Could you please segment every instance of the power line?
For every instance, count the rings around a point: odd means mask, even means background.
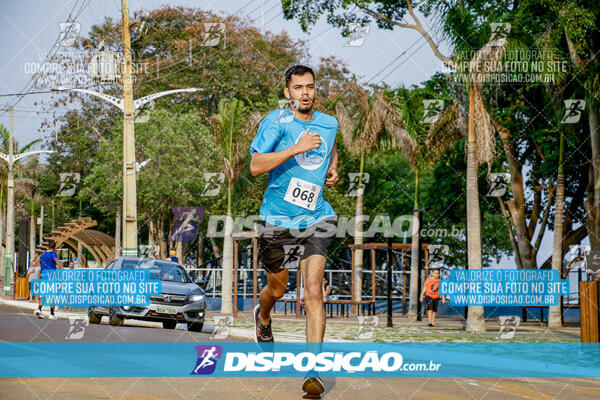
[[[143,84],[155,81],[159,79],[163,79],[181,71],[189,67],[187,65],[182,68],[170,72],[164,75],[154,78],[146,80],[140,81],[140,84]],[[220,49],[204,58],[193,62],[190,64],[194,65],[198,64],[202,62],[210,61],[222,54],[223,50],[224,49]],[[184,62],[188,62],[189,58],[186,57],[181,60],[170,65],[164,68],[165,70],[173,67]],[[273,7],[266,12],[268,12],[279,5],[277,2]],[[255,19],[251,19],[252,23],[256,22],[260,16]],[[250,14],[257,9],[258,7],[251,11]],[[197,55],[201,52],[198,52],[193,55]],[[248,40],[246,38],[246,43]]]
[[[420,45],[410,56],[401,63],[398,65],[392,70],[384,77],[380,80],[382,81],[384,80],[394,72],[408,60],[419,50],[426,44],[428,43],[426,41]]]
[[[189,62],[189,54],[185,52],[180,53],[185,55],[182,59],[171,64],[163,68],[163,71],[176,66],[180,64]],[[181,71],[187,68],[188,66],[184,67],[166,74],[161,77],[154,78],[147,80],[142,81],[139,83],[146,83],[150,82],[167,77],[173,74]],[[209,55],[205,58],[191,63],[192,65],[197,64],[200,62],[209,61],[208,57],[217,57],[223,53],[223,49],[218,50]],[[258,6],[246,14],[246,17],[250,18],[250,14],[251,14],[262,6]],[[275,5],[265,12],[268,13],[280,4],[276,1]],[[251,22],[254,23],[262,16],[260,16],[254,19],[251,18]],[[192,56],[198,56],[202,51],[197,52],[192,54]],[[265,4],[271,1],[272,0],[266,0]],[[147,61],[142,59],[138,61]],[[199,38],[199,35],[194,37]],[[148,61],[152,60],[151,57]],[[245,8],[245,7],[245,6],[239,9]],[[246,6],[249,4],[251,3],[247,3]],[[239,10],[235,12],[236,14]],[[202,54],[204,52],[203,48]]]
[[[79,0],[75,0],[75,2],[66,20],[74,23],[77,19],[81,13],[89,4],[91,0],[83,0],[77,13],[73,19],[73,14],[77,6]],[[35,75],[37,76],[32,76],[31,80],[26,86],[24,93],[19,94],[17,99],[10,105],[13,106],[20,102],[23,97],[31,92],[31,90],[35,85],[40,75]],[[61,37],[61,33],[60,32],[43,61],[40,68],[44,66],[54,51]],[[69,33],[73,25],[70,25],[66,33],[67,34]],[[0,116],[4,115],[6,111],[2,114]]]
[[[420,36],[419,37],[416,41],[393,60],[384,67],[376,74],[373,76],[366,82],[367,84],[372,81],[378,76],[382,73],[388,68],[405,54],[423,38],[424,37]]]

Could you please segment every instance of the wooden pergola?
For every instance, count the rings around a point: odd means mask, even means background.
[[[90,229],[89,228],[97,226],[97,222],[88,217],[83,217],[69,222],[62,226],[55,229],[49,234],[44,237],[44,241],[36,249],[36,253],[39,255],[48,249],[48,241],[53,240],[58,248],[65,246],[77,254],[78,250],[77,242],[81,243],[89,252],[98,264],[98,265],[105,266],[115,258],[115,240],[111,236],[99,231]],[[83,259],[86,266],[87,266],[87,260]]]

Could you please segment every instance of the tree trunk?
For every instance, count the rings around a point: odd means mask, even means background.
[[[164,237],[164,219],[161,217],[158,222],[158,230],[157,235],[158,233],[159,254],[159,258],[164,260],[167,256],[167,244]]]
[[[115,235],[115,257],[119,257],[121,254],[121,209],[119,208],[116,213]]]
[[[218,259],[222,257],[222,253],[214,237],[211,236],[209,239],[210,239],[211,246],[213,250],[213,253],[214,257],[212,258]]]
[[[197,264],[196,262],[197,267],[200,267],[203,263],[204,265],[204,238],[200,232],[198,237],[197,254]]]
[[[228,203],[227,216],[225,224],[225,232],[223,248],[222,279],[222,296],[221,313],[226,314],[232,314],[233,312],[232,294],[233,276],[233,240],[232,236],[233,228],[233,221],[231,213],[231,198],[233,186],[230,180],[228,187]]]
[[[478,188],[478,162],[476,154],[476,148],[474,126],[474,95],[472,87],[470,93],[469,122],[469,129],[467,147],[467,169],[466,186],[467,208],[467,237],[468,269],[482,269],[481,230],[481,223]],[[485,325],[484,310],[483,306],[469,306],[467,315],[466,330],[474,332],[485,332]]]
[[[563,257],[562,248],[563,226],[564,195],[565,191],[565,181],[563,161],[564,153],[564,135],[561,130],[559,157],[559,168],[557,182],[555,212],[554,235],[552,262],[552,268],[558,272],[558,276],[562,278],[562,263]],[[562,327],[561,308],[562,297],[559,297],[559,304],[556,306],[549,306],[548,328],[558,328]]]
[[[151,219],[149,219],[148,224],[148,246],[153,246],[155,243],[155,228],[154,221]]]
[[[536,254],[534,254],[531,239],[530,231],[527,225],[526,205],[524,183],[521,170],[509,131],[501,124],[497,121],[493,120],[495,126],[500,135],[510,170],[513,199],[506,202],[507,203],[515,230],[515,239],[518,253],[514,257],[518,259],[517,266],[521,268],[536,268]]]
[[[148,224],[148,254],[151,254],[154,258],[159,257],[159,252],[155,251],[156,239],[156,226],[153,219],[149,219]]]
[[[178,259],[181,264],[184,264],[184,259],[183,242],[179,241],[177,241],[176,244],[176,255]]]
[[[419,252],[419,232],[421,228],[419,225],[419,212],[418,210],[419,206],[418,197],[419,175],[418,169],[415,169],[415,194],[413,211],[412,228],[411,251],[410,281],[408,319],[416,319],[418,311],[418,306],[417,302],[420,289],[418,286],[419,262],[418,256]]]
[[[364,243],[363,236],[364,200],[364,189],[363,182],[364,164],[365,158],[364,153],[361,153],[359,180],[357,194],[355,216],[354,243],[356,244],[360,244]],[[354,256],[355,277],[354,300],[359,301],[362,299],[362,276],[363,268],[364,250],[356,248]],[[357,313],[359,309],[357,306]]]
[[[35,217],[33,211],[32,212],[29,218],[29,244],[30,260],[30,264],[34,259],[35,261],[36,253],[36,234]]]
[[[5,230],[4,232],[5,224],[5,211],[4,204],[2,201],[0,209],[0,276],[4,277],[5,273],[5,254],[6,248],[4,243],[5,237]],[[1,200],[1,191],[0,193],[0,202]]]
[[[592,250],[600,250],[600,130],[600,117],[598,109],[594,102],[590,102],[589,125],[591,141],[592,159],[590,182],[592,190],[589,194],[586,208],[587,214],[587,221],[586,225],[588,229],[590,244]]]

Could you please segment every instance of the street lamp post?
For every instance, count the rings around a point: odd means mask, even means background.
[[[189,93],[201,90],[197,88],[189,88],[164,91],[152,94],[132,101],[132,109],[129,109],[126,98],[119,98],[105,94],[86,89],[58,87],[52,90],[59,91],[72,91],[86,94],[97,97],[112,104],[124,113],[123,146],[123,214],[123,256],[137,256],[137,239],[136,172],[134,125],[134,112],[147,103],[161,97],[172,94],[185,92]]]
[[[15,162],[32,155],[44,153],[53,153],[53,151],[39,150],[26,152],[14,155],[13,140],[13,108],[9,108],[10,122],[8,144],[9,150],[8,154],[0,153],[0,158],[8,163],[7,192],[7,216],[6,227],[7,231],[6,240],[5,270],[4,289],[4,293],[6,296],[10,295],[11,273],[13,267],[14,247],[15,238],[14,233],[14,182],[13,169]],[[16,282],[16,271],[14,281]],[[34,249],[29,250],[34,252]]]

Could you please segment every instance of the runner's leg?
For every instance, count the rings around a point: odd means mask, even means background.
[[[325,329],[325,310],[323,305],[322,286],[324,271],[326,263],[326,258],[321,255],[311,255],[300,262],[304,283],[305,291],[304,291],[306,314],[306,332],[307,342],[322,342],[324,337]]]
[[[259,298],[260,308],[259,319],[262,324],[267,325],[270,319],[270,312],[277,300],[279,300],[285,293],[287,285],[289,272],[287,268],[277,273],[271,273],[267,272],[267,285],[261,290]]]

